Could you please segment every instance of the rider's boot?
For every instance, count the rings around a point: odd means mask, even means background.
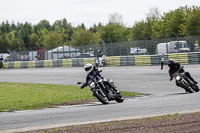
[[[194,82],[194,84],[198,84],[198,82],[193,79],[189,72],[185,72],[185,74],[190,80]]]

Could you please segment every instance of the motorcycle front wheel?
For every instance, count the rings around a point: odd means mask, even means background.
[[[100,90],[96,90],[94,93],[95,97],[103,104],[108,104],[109,102],[109,101],[106,95]]]
[[[183,89],[185,89],[186,92],[193,93],[193,92],[190,88],[189,86],[184,83],[182,83],[180,84]]]

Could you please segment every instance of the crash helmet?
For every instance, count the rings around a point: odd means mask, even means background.
[[[89,63],[87,63],[84,67],[86,72],[89,73],[92,71],[93,67],[93,65]]]
[[[173,59],[169,59],[168,62],[168,66],[171,67],[175,64],[175,61]]]

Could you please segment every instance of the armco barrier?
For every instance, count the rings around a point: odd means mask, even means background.
[[[169,60],[170,59],[174,59],[176,61],[181,63],[182,64],[189,64],[188,61],[189,63],[188,53],[178,53],[176,54],[172,54],[168,55]]]
[[[36,66],[36,61],[28,61],[28,68],[35,68]]]
[[[65,67],[72,67],[72,59],[62,59],[62,66]]]
[[[83,66],[84,65],[88,63],[92,63],[90,64],[95,65],[95,58],[84,58],[83,62]]]
[[[8,69],[27,68],[31,68],[50,67],[83,67],[86,63],[90,63],[94,65],[95,65],[95,58],[74,58],[70,59],[49,60],[31,61],[24,61],[18,62],[20,61],[14,62],[7,62],[3,64],[3,68]],[[162,55],[138,55],[136,56],[119,56],[107,57],[106,60],[106,66],[145,66],[156,65],[160,65]],[[181,63],[182,64],[200,64],[200,52],[194,52],[190,53],[178,53],[170,54],[163,56],[166,64],[168,59],[173,59],[176,61]]]
[[[109,66],[120,66],[121,65],[120,62],[120,56],[114,56],[112,57],[107,57],[106,60],[106,65]]]
[[[138,66],[150,66],[151,64],[151,59],[149,55],[142,55],[140,56],[134,56],[135,58],[135,65]]]
[[[44,67],[53,67],[53,60],[44,60]]]
[[[28,61],[23,61],[20,63],[20,67],[23,68],[28,68]]]
[[[42,60],[37,60],[39,61],[35,61],[35,64],[36,68],[44,67],[44,61]]]
[[[135,59],[134,56],[121,56],[120,59],[120,66],[131,66],[135,65],[134,62],[135,62],[134,59]]]
[[[188,55],[189,61],[188,59],[189,62],[187,63],[192,64],[200,64],[200,53],[189,53]]]
[[[80,67],[84,66],[83,60],[85,59],[82,58],[76,58],[72,59],[72,67]]]

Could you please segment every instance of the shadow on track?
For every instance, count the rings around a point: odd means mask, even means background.
[[[182,95],[191,94],[193,93],[188,93],[183,92],[185,93],[178,93],[166,94],[166,96],[178,95]],[[192,92],[194,93],[196,92]]]
[[[83,107],[88,106],[106,106],[116,104],[120,104],[116,102],[117,103],[113,102],[108,104],[103,104],[99,102],[92,102],[88,104],[83,104],[82,108]]]

